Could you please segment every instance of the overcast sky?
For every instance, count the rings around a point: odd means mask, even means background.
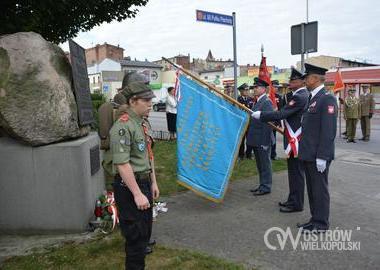
[[[306,0],[167,0],[150,0],[146,6],[141,8],[136,18],[102,25],[88,32],[80,33],[74,40],[85,48],[106,42],[114,45],[118,44],[125,49],[124,55],[141,60],[157,60],[164,56],[169,57],[179,54],[190,54],[191,58],[205,58],[210,48],[215,58],[233,59],[232,40],[232,27],[221,25],[197,22],[195,16],[196,9],[225,14],[231,14],[234,10],[237,15],[237,58],[239,64],[260,64],[260,48],[263,43],[268,64],[284,68],[296,64],[301,56],[291,56],[290,51],[290,26],[306,21]],[[318,52],[309,56],[324,55],[339,56],[347,59],[370,62],[380,64],[380,0],[309,0],[309,21],[318,21],[319,34]],[[67,44],[63,44],[63,49],[68,50]]]

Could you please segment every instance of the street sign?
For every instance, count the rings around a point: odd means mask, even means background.
[[[291,26],[291,54],[294,55],[308,53],[317,52],[318,42],[318,21],[307,23],[303,23],[296,25]]]
[[[221,24],[233,26],[233,22],[234,22],[233,16],[221,14],[205,11],[200,10],[196,10],[196,20],[204,22]]]

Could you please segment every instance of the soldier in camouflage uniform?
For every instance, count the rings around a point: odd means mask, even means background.
[[[369,141],[370,135],[370,120],[372,117],[374,112],[375,106],[375,102],[373,97],[369,92],[369,87],[368,85],[364,85],[362,86],[363,90],[363,94],[360,97],[360,101],[361,117],[360,119],[361,123],[361,127],[363,136],[360,140]]]
[[[146,118],[152,108],[152,99],[154,95],[151,89],[145,84],[141,82],[131,82],[126,85],[122,92],[126,97],[128,106],[125,111],[115,123],[110,132],[110,138],[114,178],[115,180],[113,185],[116,203],[119,211],[120,228],[125,239],[126,260],[125,265],[126,269],[145,269],[145,252],[148,245],[152,227],[152,212],[153,200],[159,197],[159,191],[155,176],[153,155],[152,150],[152,141],[150,126],[147,122]]]
[[[360,117],[360,105],[359,100],[355,95],[355,89],[349,89],[348,91],[348,95],[345,100],[344,103],[344,118],[346,119],[346,123],[347,141],[349,144],[351,142],[356,143],[355,139],[356,129],[357,122]]]

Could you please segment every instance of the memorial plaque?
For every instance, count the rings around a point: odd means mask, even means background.
[[[99,171],[100,167],[100,156],[99,145],[93,146],[95,147],[90,148],[90,161],[91,175],[93,175],[97,172]]]
[[[78,111],[79,121],[79,125],[82,126],[90,124],[94,122],[93,113],[93,109],[90,92],[86,61],[85,54],[85,50],[80,46],[72,40],[69,40],[70,56],[73,76],[74,88],[74,92],[76,100]]]

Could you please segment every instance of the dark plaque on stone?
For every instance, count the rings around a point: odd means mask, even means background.
[[[70,38],[69,43],[70,53],[70,57],[72,68],[74,87],[75,96],[78,110],[79,120],[79,125],[82,126],[90,124],[94,121],[93,114],[93,110],[90,92],[86,61],[85,54],[85,50],[80,46],[72,40]]]
[[[91,175],[93,175],[97,172],[99,171],[100,167],[100,156],[99,145],[93,146],[95,147],[90,148],[90,161]]]

